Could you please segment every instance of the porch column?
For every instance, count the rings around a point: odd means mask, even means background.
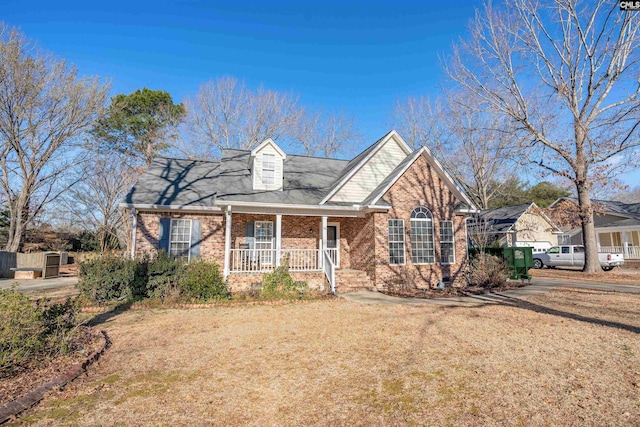
[[[232,215],[231,206],[227,206],[225,214],[225,238],[224,261],[224,268],[223,273],[225,278],[229,277],[231,265],[230,264],[231,237]]]
[[[132,230],[131,251],[131,259],[135,259],[136,242],[137,226],[137,212],[135,208],[132,208],[131,212],[132,216]]]
[[[276,248],[276,266],[280,266],[281,258],[281,246],[282,216],[281,214],[277,214],[276,217],[276,240],[275,244]]]
[[[325,251],[327,248],[327,217],[322,215],[321,220],[321,246],[322,244],[321,251],[321,260],[322,260],[321,264],[324,268],[324,255]]]

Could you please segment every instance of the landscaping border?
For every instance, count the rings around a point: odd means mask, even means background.
[[[162,309],[187,309],[192,308],[203,309],[227,307],[250,306],[259,306],[264,305],[277,306],[295,304],[305,304],[317,301],[328,300],[338,301],[341,299],[331,296],[326,297],[300,300],[296,299],[269,300],[239,301],[204,303],[164,303],[160,305],[149,305],[142,303],[135,303],[128,307],[127,310]],[[118,310],[119,306],[112,307],[108,305],[102,306],[88,306],[82,307],[81,311],[87,313],[104,313]]]
[[[54,388],[59,388],[77,378],[86,368],[97,360],[111,344],[106,331],[102,330],[99,333],[103,341],[98,349],[91,354],[82,362],[75,365],[68,371],[64,374],[47,382],[41,386],[31,391],[27,394],[8,403],[0,408],[0,424],[7,422],[25,410],[30,408],[43,399],[46,393]]]

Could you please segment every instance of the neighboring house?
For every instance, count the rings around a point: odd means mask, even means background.
[[[130,191],[122,205],[134,214],[132,256],[164,249],[173,255],[217,261],[221,266],[232,290],[244,289],[261,280],[261,275],[288,259],[290,271],[296,280],[306,280],[311,286],[323,288],[326,283],[342,291],[359,287],[374,287],[380,289],[407,281],[418,287],[426,287],[449,281],[455,285],[465,285],[463,266],[466,260],[465,215],[474,212],[473,204],[425,147],[412,151],[396,132],[392,131],[350,161],[285,154],[273,140],[268,139],[251,151],[224,149],[220,161],[203,161],[157,158]]]
[[[640,260],[640,203],[626,203],[617,201],[597,200],[591,200],[595,207],[594,222],[597,239],[598,249],[603,252],[616,252],[624,254],[625,259],[634,260]],[[577,199],[565,197],[557,200],[548,208],[555,211],[554,217],[577,217]],[[572,222],[565,227],[567,244],[583,244],[581,229],[578,222]]]
[[[532,246],[534,253],[544,252],[549,248],[558,244],[558,237],[562,232],[553,222],[535,203],[530,202],[522,204],[481,211],[474,217],[474,221],[468,226],[473,245],[484,244],[490,244],[509,247],[516,246]]]

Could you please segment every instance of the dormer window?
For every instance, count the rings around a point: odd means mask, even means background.
[[[249,166],[251,171],[254,190],[267,190],[265,191],[283,190],[284,162],[286,158],[286,154],[282,150],[272,139],[267,139],[251,151]]]
[[[275,172],[276,162],[274,154],[268,154],[266,153],[262,155],[262,184],[267,185],[271,185],[275,184]]]

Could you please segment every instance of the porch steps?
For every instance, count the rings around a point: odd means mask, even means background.
[[[357,292],[367,290],[374,290],[374,287],[365,271],[348,269],[339,269],[335,271],[336,283],[336,293],[342,293]]]

